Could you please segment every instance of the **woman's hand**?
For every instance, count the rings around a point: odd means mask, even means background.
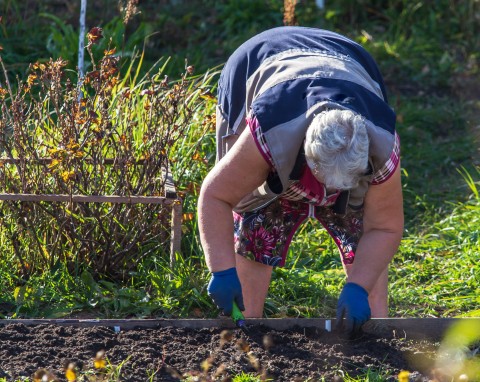
[[[226,270],[212,273],[212,276],[207,288],[208,294],[212,299],[219,309],[221,309],[225,315],[231,315],[233,307],[233,302],[235,301],[241,311],[245,310],[243,301],[242,288],[237,273],[236,268],[233,267]]]
[[[349,337],[355,336],[360,331],[363,324],[370,319],[371,315],[368,299],[368,292],[362,287],[354,283],[346,283],[340,295],[337,307],[336,326],[337,330],[341,331]]]

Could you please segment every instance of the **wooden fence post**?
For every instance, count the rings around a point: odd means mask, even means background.
[[[181,247],[182,225],[182,210],[183,210],[181,201],[179,202],[175,201],[172,207],[171,226],[170,249],[170,264],[171,268],[175,263],[176,259],[176,254],[181,252]]]

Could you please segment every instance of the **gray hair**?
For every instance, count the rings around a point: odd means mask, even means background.
[[[315,116],[307,131],[304,147],[307,163],[316,177],[328,188],[342,189],[342,190],[354,188],[358,185],[361,176],[366,173],[368,166],[369,141],[364,118],[360,115],[349,110],[327,110]]]

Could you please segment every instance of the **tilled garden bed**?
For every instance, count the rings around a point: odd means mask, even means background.
[[[243,372],[257,375],[265,380],[282,381],[342,381],[347,375],[351,377],[365,375],[368,369],[391,374],[391,381],[396,381],[399,371],[410,370],[410,380],[428,381],[434,378],[436,353],[440,342],[406,338],[394,332],[385,332],[378,335],[370,333],[353,340],[348,340],[322,328],[296,327],[286,330],[275,330],[263,325],[250,325],[248,335],[235,328],[217,328],[159,327],[125,329],[98,325],[84,327],[80,326],[47,324],[29,325],[12,322],[0,326],[0,377],[10,381],[20,380],[22,376],[31,378],[40,369],[46,369],[61,381],[65,381],[65,366],[75,364],[78,369],[77,376],[79,380],[101,380],[105,371],[115,369],[119,375],[116,380],[132,382],[161,381],[178,381],[194,375],[189,381],[226,380]],[[105,351],[107,368],[94,368],[94,359],[99,351]]]

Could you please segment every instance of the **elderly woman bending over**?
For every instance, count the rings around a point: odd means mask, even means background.
[[[263,32],[244,43],[235,51],[226,64],[219,81],[217,115],[217,163],[204,180],[199,200],[199,224],[202,244],[208,267],[212,274],[208,289],[209,294],[224,314],[231,314],[234,300],[247,317],[262,317],[273,266],[283,266],[290,242],[299,225],[309,217],[318,219],[338,246],[347,279],[338,300],[337,311],[337,327],[352,335],[371,317],[386,317],[388,313],[387,288],[388,265],[398,248],[403,232],[403,208],[400,173],[400,145],[395,129],[395,114],[389,106],[382,78],[373,59],[361,46],[341,35],[320,29],[297,27],[281,27]]]

